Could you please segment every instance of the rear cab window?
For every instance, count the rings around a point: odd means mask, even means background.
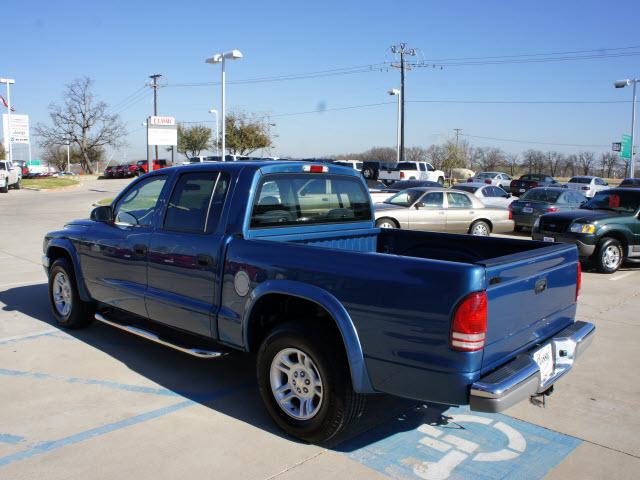
[[[309,225],[314,224],[332,224],[367,221],[372,221],[372,213],[368,193],[359,178],[339,175],[327,175],[285,173],[265,175],[259,183],[252,208],[250,229]]]

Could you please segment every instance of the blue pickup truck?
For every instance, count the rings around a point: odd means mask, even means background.
[[[359,172],[339,166],[298,162],[237,162],[199,164],[165,169],[142,176],[127,186],[109,206],[96,207],[88,220],[76,220],[45,236],[43,262],[49,281],[49,298],[55,320],[64,328],[82,328],[96,320],[202,358],[220,358],[235,350],[257,354],[257,383],[268,412],[283,431],[312,443],[326,443],[361,416],[367,396],[378,392],[449,405],[470,405],[472,410],[496,412],[531,396],[549,393],[555,382],[567,372],[593,339],[594,325],[574,320],[581,275],[576,246],[522,240],[376,228],[369,194]]]

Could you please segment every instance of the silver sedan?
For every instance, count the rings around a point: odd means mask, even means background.
[[[513,232],[514,224],[509,210],[502,208],[488,208],[477,198],[467,192],[440,188],[411,188],[397,193],[384,202],[375,205],[376,226],[383,228],[398,228],[456,233],[468,233],[476,235],[488,236],[491,232],[498,233]]]

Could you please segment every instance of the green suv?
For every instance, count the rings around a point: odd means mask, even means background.
[[[625,260],[640,260],[640,188],[613,188],[597,192],[594,197],[576,210],[542,215],[533,226],[532,233],[533,239],[551,242],[576,243],[581,259],[590,259],[598,270],[604,273],[612,273],[618,270]]]

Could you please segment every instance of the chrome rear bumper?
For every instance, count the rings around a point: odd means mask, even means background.
[[[529,397],[546,391],[558,380],[569,371],[578,357],[586,350],[593,340],[595,329],[593,324],[581,321],[577,321],[534,349],[520,355],[508,363],[475,382],[471,387],[470,396],[470,410],[489,412],[499,412]],[[549,343],[552,347],[552,354],[554,361],[554,370],[551,376],[542,383],[539,366],[533,359],[533,354]]]

